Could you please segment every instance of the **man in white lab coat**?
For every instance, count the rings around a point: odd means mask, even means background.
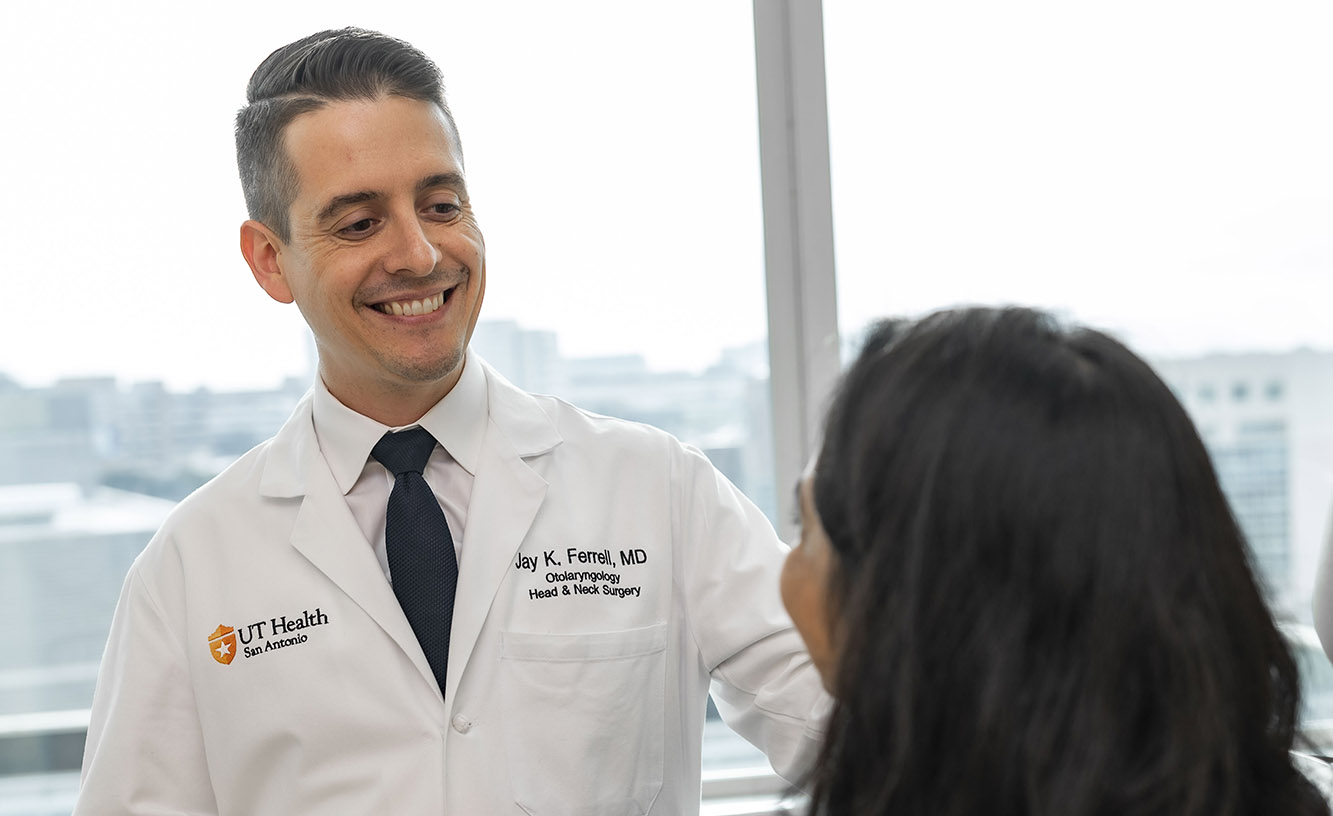
[[[77,814],[678,814],[698,812],[703,712],[710,683],[727,722],[763,749],[781,774],[798,777],[817,749],[823,697],[813,668],[777,598],[782,548],[764,517],[697,452],[651,427],[586,414],[553,398],[523,394],[466,349],[484,297],[485,261],[482,236],[469,203],[459,142],[433,63],[407,44],[368,31],[319,33],[278,50],[256,70],[237,124],[238,159],[251,218],[241,228],[241,249],[261,287],[276,300],[297,304],[314,333],[320,357],[318,382],[278,434],[181,503],[129,572],[114,621],[93,707]],[[458,561],[446,671],[437,676],[395,594],[386,548],[386,505],[395,481],[370,453],[385,434],[416,426],[436,438],[423,476],[444,511]]]

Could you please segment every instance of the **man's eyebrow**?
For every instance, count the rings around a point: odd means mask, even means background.
[[[316,220],[321,222],[335,215],[339,210],[352,205],[378,200],[382,197],[380,193],[369,191],[360,191],[333,197],[319,212]],[[466,197],[466,185],[462,175],[454,172],[444,172],[422,178],[416,185],[415,193],[419,194],[433,188],[444,187],[452,188]]]
[[[351,205],[363,203],[379,199],[381,194],[368,191],[363,191],[336,196],[332,199],[320,210],[315,221],[321,222],[331,217],[340,210]]]
[[[455,172],[447,172],[430,175],[420,180],[415,187],[418,194],[433,188],[442,187],[451,188],[466,196],[466,184],[462,175]]]

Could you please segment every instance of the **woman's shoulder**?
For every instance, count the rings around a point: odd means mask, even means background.
[[[1321,758],[1297,752],[1291,752],[1293,766],[1303,774],[1318,790],[1326,801],[1333,805],[1333,765]]]

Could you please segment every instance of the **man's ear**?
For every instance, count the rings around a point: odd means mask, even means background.
[[[257,220],[247,220],[240,226],[240,249],[259,285],[275,300],[281,303],[292,303],[294,298],[280,264],[281,244],[280,239],[267,227]]]

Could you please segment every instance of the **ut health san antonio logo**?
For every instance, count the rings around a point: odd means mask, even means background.
[[[313,637],[304,630],[329,623],[329,616],[317,607],[312,611],[306,608],[298,615],[281,615],[258,621],[236,628],[221,624],[208,637],[209,651],[214,660],[223,665],[230,665],[240,650],[241,656],[247,659],[288,647],[306,644]]]
[[[217,628],[208,638],[211,656],[218,662],[225,665],[231,664],[236,654],[237,646],[237,638],[234,628],[219,624]]]

